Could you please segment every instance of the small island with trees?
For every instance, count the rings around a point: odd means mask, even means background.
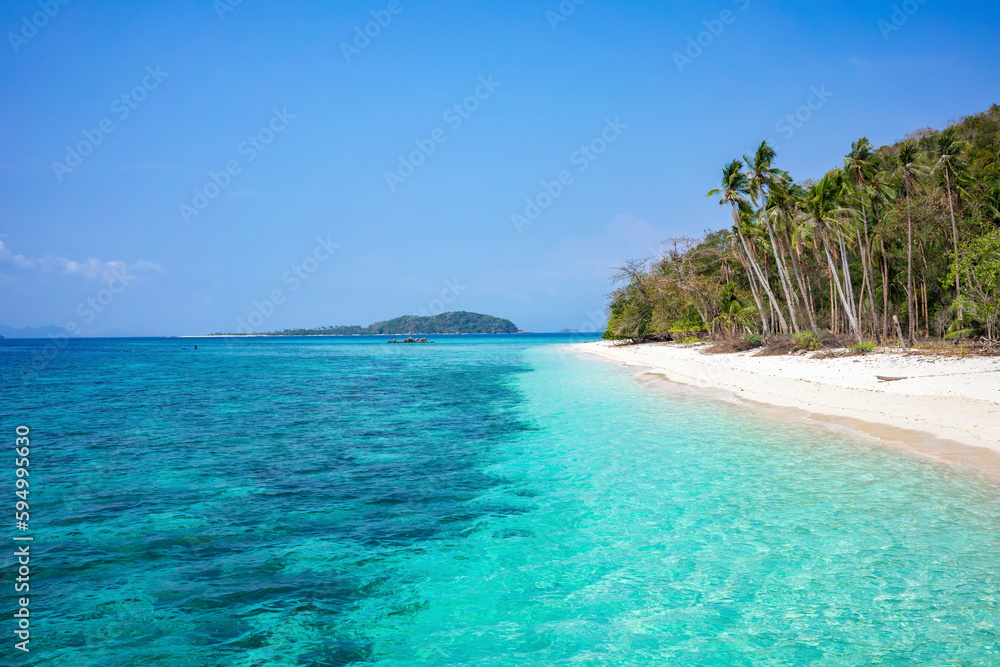
[[[525,333],[509,320],[488,315],[461,311],[429,316],[402,316],[386,321],[377,322],[367,327],[355,326],[332,326],[309,329],[289,329],[252,335],[269,336],[334,336],[413,335],[486,334],[510,334]],[[217,333],[212,336],[231,336],[236,334]]]

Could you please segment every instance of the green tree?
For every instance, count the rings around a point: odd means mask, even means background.
[[[918,163],[918,149],[912,142],[905,142],[900,151],[897,161],[902,187],[905,193],[907,210],[907,304],[910,345],[914,343],[916,335],[916,328],[917,314],[913,278],[913,227],[911,198],[919,192],[920,177],[926,173],[926,168]]]
[[[794,305],[793,290],[771,222],[768,207],[769,191],[774,183],[782,178],[782,172],[773,167],[773,162],[777,154],[765,139],[757,149],[753,157],[743,156],[748,167],[747,176],[751,200],[760,200],[761,216],[769,237],[781,285],[786,301],[794,330],[800,331]],[[780,310],[780,306],[776,304],[776,308]]]
[[[956,128],[948,128],[938,136],[936,148],[936,163],[935,168],[941,171],[945,177],[947,198],[949,203],[951,223],[953,235],[953,247],[956,254],[958,253],[960,241],[955,212],[955,200],[959,190],[958,177],[959,173],[963,171],[965,166],[964,157],[970,147],[968,143],[957,138]],[[960,275],[956,273],[954,277],[955,281],[956,296],[961,296]]]
[[[956,329],[963,333],[978,326],[982,328],[989,339],[996,340],[1000,331],[1000,228],[965,244],[961,247],[951,267],[948,277],[949,281],[961,275],[965,280],[968,299],[960,298],[955,301],[960,303]]]
[[[798,294],[801,298],[802,305],[807,314],[812,332],[818,329],[815,317],[815,310],[798,261],[800,246],[796,241],[798,227],[797,222],[798,207],[804,191],[802,187],[793,182],[787,172],[783,172],[783,178],[779,181],[774,182],[769,189],[769,197],[771,204],[771,210],[776,214],[776,224],[780,244],[783,240],[787,246],[788,253],[799,290]]]
[[[881,345],[881,336],[878,332],[874,293],[874,275],[871,269],[872,259],[868,221],[869,199],[872,195],[873,183],[876,178],[872,146],[867,137],[863,137],[852,143],[852,149],[845,159],[845,171],[852,185],[856,199],[860,205],[864,224],[863,237],[858,229],[859,254],[861,258],[864,275],[864,283],[867,287],[872,317],[872,324],[877,340]]]
[[[831,250],[830,233],[841,236],[840,227],[844,219],[853,212],[850,208],[843,206],[841,199],[842,186],[840,173],[832,172],[827,174],[806,191],[803,200],[803,216],[811,222],[823,246],[831,278],[849,321],[852,332],[859,342],[863,342],[857,318],[851,301],[847,297],[848,292],[841,280],[840,274],[834,262]],[[843,278],[849,282],[851,276],[847,275]]]
[[[751,186],[750,182],[743,170],[743,163],[739,160],[734,160],[723,169],[722,187],[711,190],[707,195],[710,198],[720,196],[719,205],[730,205],[736,233],[741,245],[746,262],[749,281],[755,302],[761,315],[764,336],[770,335],[770,327],[761,298],[757,291],[758,285],[770,300],[778,317],[780,328],[786,332],[788,328],[769,283],[759,264],[752,246],[748,243],[744,229],[750,227],[749,223],[752,218],[749,197]]]

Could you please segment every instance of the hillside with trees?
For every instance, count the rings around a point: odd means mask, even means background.
[[[774,150],[764,141],[754,152],[724,166],[720,184],[707,195],[730,213],[733,226],[698,239],[680,238],[668,240],[661,258],[627,260],[617,273],[605,338],[638,342],[687,336],[762,339],[805,332],[832,334],[859,345],[912,344],[925,338],[995,342],[1000,336],[1000,106],[994,105],[986,112],[958,120],[942,131],[924,128],[894,145],[875,148],[866,137],[853,142],[842,166],[813,181],[798,182],[778,166]]]
[[[416,316],[403,316],[388,321],[375,323],[367,328],[366,333],[370,335],[387,334],[397,335],[424,334],[518,334],[519,328],[509,320],[482,314],[460,311],[426,317]]]
[[[290,329],[262,334],[268,336],[313,336],[390,335],[499,334],[513,334],[519,332],[519,328],[509,320],[488,315],[462,311],[430,316],[403,316],[386,321],[378,322],[367,327],[355,326],[333,326],[310,329]]]

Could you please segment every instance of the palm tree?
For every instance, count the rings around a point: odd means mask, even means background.
[[[830,227],[836,237],[839,248],[844,290],[855,318],[860,332],[860,318],[858,314],[861,304],[855,309],[854,305],[857,301],[854,291],[853,282],[849,264],[849,256],[846,243],[857,230],[851,223],[858,217],[857,210],[852,207],[852,195],[849,181],[841,171],[837,169],[834,173],[834,180],[839,193],[835,197],[841,204],[841,215],[837,219],[838,224]]]
[[[853,186],[860,205],[864,222],[864,241],[858,233],[859,248],[864,274],[864,281],[867,285],[872,317],[872,325],[877,341],[881,345],[882,338],[878,331],[874,294],[874,285],[873,272],[871,268],[872,259],[868,221],[868,209],[866,199],[870,194],[875,169],[872,161],[873,153],[872,146],[867,137],[863,137],[859,140],[852,143],[852,148],[845,160],[845,170]]]
[[[749,193],[753,201],[759,199],[762,211],[762,218],[769,236],[779,276],[779,280],[785,297],[793,327],[796,332],[800,330],[798,323],[792,296],[793,290],[771,222],[768,207],[768,197],[772,184],[782,178],[782,173],[771,166],[777,154],[764,140],[760,145],[752,158],[744,156],[748,168],[747,177],[749,185]],[[780,306],[776,305],[780,314]]]
[[[890,339],[888,311],[890,282],[889,277],[889,268],[882,222],[880,218],[880,211],[895,199],[895,192],[890,186],[885,172],[876,165],[870,175],[870,181],[867,190],[867,197],[870,207],[874,224],[873,232],[878,241],[880,250],[879,261],[882,271],[883,310],[882,315],[883,322],[882,335],[885,340]]]
[[[749,325],[753,320],[756,313],[753,305],[739,300],[734,294],[731,293],[724,295],[724,299],[729,299],[727,304],[724,300],[720,313],[715,319],[713,324],[730,330],[731,334],[735,337],[737,330],[742,327],[749,331]]]
[[[957,173],[964,166],[963,157],[969,148],[969,144],[957,138],[955,128],[951,127],[941,133],[937,143],[936,164],[935,168],[940,170],[944,175],[946,183],[946,192],[948,197],[953,235],[953,247],[957,257],[960,242],[956,220],[954,202],[958,185]],[[956,272],[955,278],[956,296],[961,296],[960,279]]]
[[[752,294],[762,320],[762,331],[765,336],[770,335],[770,328],[765,310],[757,289],[755,274],[763,276],[748,245],[742,230],[743,225],[739,209],[748,207],[749,183],[743,171],[743,163],[738,160],[734,160],[723,169],[722,187],[708,191],[707,198],[720,196],[719,205],[730,205],[736,233],[742,247],[743,253],[736,252],[746,269]]]
[[[911,196],[918,192],[920,178],[926,170],[923,166],[918,163],[918,150],[915,145],[908,141],[902,145],[897,161],[898,167],[907,204],[907,282],[907,303],[909,326],[909,333],[910,345],[914,344],[916,332],[916,307],[913,280],[913,257]]]
[[[758,282],[762,287],[762,291],[766,296],[771,315],[772,329],[776,327],[773,321],[777,321],[777,328],[782,332],[790,331],[788,325],[772,287],[769,277],[766,256],[763,262],[758,252],[758,243],[762,248],[767,246],[767,240],[762,237],[762,230],[759,225],[759,213],[755,211],[751,204],[747,203],[739,207],[739,216],[744,237],[750,253],[754,260],[753,267],[756,272]]]
[[[797,260],[798,249],[794,240],[798,205],[804,191],[802,187],[794,183],[786,171],[782,180],[773,184],[769,189],[770,208],[776,214],[776,228],[779,238],[779,244],[783,238],[786,244],[789,256],[799,289],[799,293],[792,292],[796,297],[800,297],[802,305],[807,314],[812,332],[818,330],[815,319],[814,309]]]
[[[842,205],[841,198],[843,187],[841,174],[836,171],[827,174],[806,192],[802,202],[803,216],[813,224],[823,246],[832,281],[848,319],[853,333],[859,343],[863,342],[854,308],[841,281],[840,274],[834,262],[830,247],[829,233],[832,229],[842,238],[839,228],[844,217],[851,215],[855,211]],[[849,274],[845,279],[850,280]]]

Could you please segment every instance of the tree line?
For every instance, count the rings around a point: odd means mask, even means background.
[[[733,226],[698,239],[676,238],[665,242],[661,257],[627,260],[616,273],[606,338],[642,341],[674,338],[678,332],[699,332],[715,337],[762,336],[827,331],[864,343],[913,345],[920,337],[997,339],[1000,334],[1000,106],[994,105],[986,112],[958,120],[942,131],[924,128],[894,145],[875,148],[866,136],[854,142],[842,165],[816,180],[798,182],[777,166],[775,152],[766,140],[752,153],[723,166],[721,183],[707,194],[730,212]]]

